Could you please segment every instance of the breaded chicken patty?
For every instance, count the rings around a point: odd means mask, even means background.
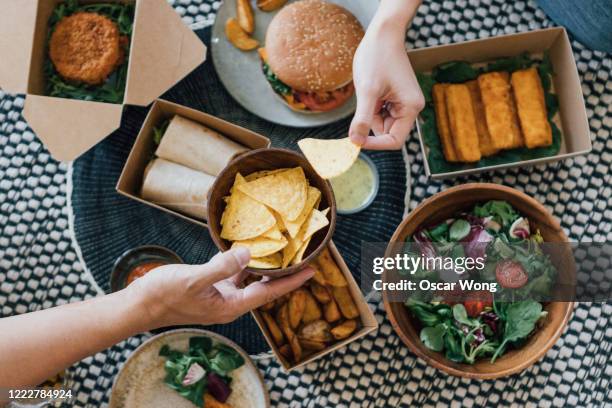
[[[123,53],[119,31],[117,25],[110,19],[100,14],[87,12],[78,12],[59,21],[51,37],[49,48],[50,58],[60,76],[67,80],[86,83],[92,85],[96,85],[105,81],[108,77],[123,60]]]

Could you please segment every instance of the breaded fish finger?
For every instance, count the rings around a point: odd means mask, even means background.
[[[445,90],[448,84],[435,84],[432,89],[432,93],[436,118],[436,123],[438,134],[442,144],[443,151],[445,158],[448,162],[457,162],[458,160],[453,143],[446,106],[445,97]]]
[[[478,82],[484,107],[487,125],[491,138],[494,147],[498,149],[507,149],[519,147],[523,146],[523,139],[520,130],[512,98],[508,72],[491,72],[483,74],[478,77]]]
[[[472,80],[465,83],[468,87],[471,96],[479,141],[479,148],[482,156],[487,157],[497,153],[499,150],[494,146],[487,126],[485,113],[477,80]]]
[[[446,103],[453,142],[459,161],[466,162],[475,162],[481,159],[481,154],[479,148],[478,134],[475,121],[474,112],[468,87],[464,84],[449,84],[445,91]]]
[[[540,77],[534,67],[523,70],[515,71],[511,77],[511,81],[517,107],[520,124],[525,140],[525,145],[530,148],[552,145],[552,133],[550,125],[548,121],[543,89]]]

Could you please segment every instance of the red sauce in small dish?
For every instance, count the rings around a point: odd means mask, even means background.
[[[152,262],[146,262],[138,265],[133,268],[128,275],[126,281],[126,286],[130,284],[135,280],[143,276],[152,270],[158,267],[163,266],[168,264],[164,262],[154,261]]]

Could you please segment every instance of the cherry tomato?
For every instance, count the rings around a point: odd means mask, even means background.
[[[528,276],[522,265],[518,262],[511,260],[503,260],[496,265],[496,279],[503,288],[516,289],[523,287],[528,281]]]
[[[486,308],[492,306],[493,301],[492,292],[484,290],[482,291],[475,291],[471,292],[467,295],[463,295],[469,298],[463,302],[465,308],[469,317],[476,317]]]

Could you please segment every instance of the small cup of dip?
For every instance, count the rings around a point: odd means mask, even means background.
[[[354,164],[344,173],[337,177],[330,179],[336,202],[337,210],[338,214],[354,214],[363,210],[369,206],[374,200],[378,192],[379,186],[379,175],[376,167],[373,161],[364,153],[360,153]]]
[[[115,262],[110,278],[110,287],[112,292],[118,291],[124,288],[137,279],[154,269],[161,266],[171,264],[183,263],[182,259],[174,252],[162,246],[149,245],[131,249],[123,253]]]

